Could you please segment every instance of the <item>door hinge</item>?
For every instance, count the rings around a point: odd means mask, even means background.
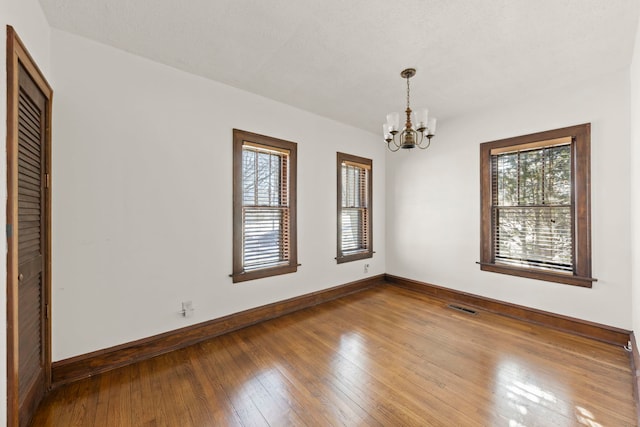
[[[50,175],[49,173],[45,173],[45,188],[49,188],[50,186]]]
[[[46,319],[50,319],[50,306],[49,304],[45,304],[45,313]]]

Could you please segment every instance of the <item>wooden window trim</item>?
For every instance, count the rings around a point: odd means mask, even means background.
[[[592,278],[590,195],[590,123],[579,125],[484,143],[480,144],[481,222],[481,249],[480,266],[481,270],[590,288],[596,279]],[[571,164],[572,172],[573,230],[574,228],[573,274],[566,274],[534,269],[503,265],[495,262],[494,236],[492,226],[491,153],[505,151],[510,147],[529,145],[534,148],[536,142],[554,140],[565,137],[572,137],[572,155]]]
[[[337,219],[336,262],[339,264],[373,257],[373,246],[372,223],[373,214],[372,197],[372,181],[373,173],[372,160],[363,157],[337,152],[337,214]],[[343,255],[341,244],[342,238],[342,163],[354,165],[368,170],[367,187],[367,213],[366,232],[368,236],[368,245],[367,249],[353,254]]]
[[[297,271],[298,264],[297,257],[297,143],[236,129],[233,129],[233,272],[231,276],[234,283],[290,273]],[[250,145],[267,146],[276,150],[288,152],[289,160],[289,236],[289,263],[280,266],[257,269],[245,272],[242,259],[242,239],[243,231],[242,208],[242,161],[243,145],[246,141]]]

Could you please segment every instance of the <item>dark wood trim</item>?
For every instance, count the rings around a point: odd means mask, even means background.
[[[591,288],[593,282],[597,281],[597,279],[586,277],[580,277],[570,274],[555,273],[550,271],[543,271],[518,267],[491,263],[479,263],[483,271],[514,275],[516,276],[541,280],[552,282]]]
[[[299,265],[297,257],[297,143],[241,130],[233,129],[233,257],[233,271],[231,275],[233,283],[296,272]],[[242,207],[242,155],[244,142],[249,142],[260,145],[279,149],[287,152],[289,157],[288,173],[289,177],[288,187],[289,191],[289,261],[286,265],[270,268],[264,268],[245,272],[242,260],[242,236],[243,230]]]
[[[373,235],[372,237],[373,205],[372,201],[373,195],[372,187],[373,179],[373,161],[370,159],[344,153],[337,152],[337,165],[336,169],[337,175],[337,188],[336,192],[337,200],[336,206],[337,210],[336,219],[337,230],[336,245],[336,262],[339,264],[373,257]],[[368,247],[366,251],[362,251],[351,255],[343,255],[341,246],[342,236],[342,194],[343,190],[342,185],[342,162],[350,162],[360,165],[369,169],[367,187],[367,216],[367,225]]]
[[[636,402],[637,416],[638,425],[640,426],[640,349],[639,349],[636,341],[634,332],[631,332],[629,340],[631,347],[630,362],[632,371],[633,379],[633,387],[634,397]]]
[[[614,345],[626,345],[631,335],[634,350],[635,366],[640,366],[640,358],[632,333],[626,330],[496,300],[468,293],[396,276],[386,274],[375,276],[237,313],[135,341],[54,362],[52,370],[53,387],[59,386],[128,365],[201,342],[214,337],[367,289],[383,283],[387,283],[434,297],[443,301],[460,303],[471,307],[488,311],[508,317],[533,323]],[[638,379],[638,372],[634,369],[635,378]]]
[[[480,270],[591,288],[592,284],[591,253],[590,165],[590,123],[483,143],[480,145],[480,191],[481,195],[480,252]],[[571,148],[572,186],[572,198],[573,210],[572,214],[574,246],[574,274],[557,274],[540,270],[501,265],[495,261],[492,201],[491,150],[543,141],[552,140],[568,136],[572,138]]]
[[[431,284],[387,274],[385,278],[387,282],[401,287],[423,293],[442,300],[460,303],[509,317],[533,323],[607,343],[621,346],[627,344],[631,331],[574,318],[514,304],[468,293]]]
[[[278,317],[373,287],[384,281],[384,275],[378,275],[364,279],[255,308],[205,322],[120,345],[59,361],[53,362],[53,383],[55,387],[117,368],[145,360],[175,350],[230,332],[261,322]]]
[[[45,158],[45,172],[51,174],[51,122],[53,90],[12,26],[8,25],[6,30],[7,110],[7,211],[7,243],[7,412],[7,426],[19,426],[19,413],[18,372],[19,368],[18,347],[19,338],[18,333],[18,227],[14,226],[18,223],[18,98],[19,91],[18,68],[20,63],[47,99],[46,107]],[[51,307],[51,185],[45,190],[45,224],[46,224],[44,273],[43,284],[43,305]],[[48,389],[51,385],[51,318],[47,316],[45,322],[45,359],[44,363],[45,383]]]
[[[17,287],[18,257],[18,242],[11,229],[11,234],[7,233],[7,277],[6,281],[7,291],[7,426],[19,426],[19,398],[18,387],[19,361],[17,352],[18,346],[18,291]],[[9,224],[15,224],[18,218],[17,187],[18,160],[17,135],[18,119],[16,98],[18,91],[18,67],[17,56],[15,52],[16,34],[11,26],[7,26],[6,42],[7,46],[6,60],[7,84],[7,138],[6,142],[7,158],[7,207],[6,214],[7,228],[10,228]]]

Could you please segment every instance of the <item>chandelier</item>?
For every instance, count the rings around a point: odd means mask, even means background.
[[[421,109],[414,113],[410,107],[410,85],[409,81],[416,73],[416,69],[410,68],[404,70],[400,73],[401,77],[406,79],[407,83],[407,96],[406,121],[404,129],[400,130],[399,125],[400,114],[396,112],[387,114],[386,118],[386,122],[383,126],[383,134],[389,150],[393,152],[403,149],[411,149],[415,147],[425,149],[429,147],[436,130],[436,118],[428,118],[428,109]],[[415,124],[415,129],[413,126],[412,119]],[[427,141],[424,140],[426,136]]]

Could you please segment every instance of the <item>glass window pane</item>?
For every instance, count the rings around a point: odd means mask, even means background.
[[[252,147],[244,147],[242,157],[243,219],[243,235],[242,257],[245,270],[275,266],[288,260],[288,242],[284,240],[288,225],[288,210],[282,204],[288,201],[283,199],[282,190],[289,184],[283,181],[283,162],[287,162],[287,156],[283,154]]]
[[[543,161],[542,154],[542,150],[533,150],[519,153],[519,186],[520,190],[519,199],[519,205],[535,205],[542,204],[543,199],[542,194],[542,183],[543,179],[542,168]]]
[[[256,181],[255,170],[256,152],[252,151],[244,150],[242,154],[242,177],[243,199],[243,205],[256,205],[255,188],[255,179]]]
[[[497,155],[495,177],[497,181],[495,187],[497,203],[494,208],[495,248],[496,261],[529,267],[544,268],[565,271],[572,271],[573,244],[571,222],[571,149],[568,145]]]
[[[498,205],[505,206],[514,206],[518,204],[518,157],[517,153],[507,154],[498,156],[497,167],[497,191]]]
[[[571,149],[569,145],[564,146],[554,147],[547,149],[546,163],[545,166],[546,177],[545,200],[547,204],[554,204],[571,205]]]

